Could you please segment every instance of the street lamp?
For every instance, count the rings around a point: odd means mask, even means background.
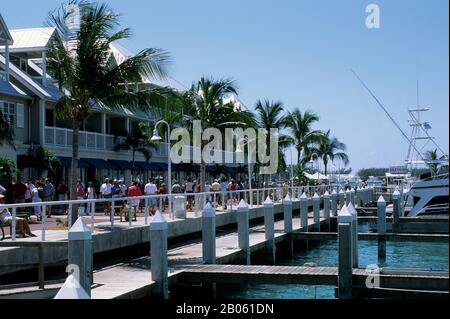
[[[172,212],[171,206],[171,202],[172,184],[171,168],[170,149],[170,126],[167,121],[161,120],[155,124],[155,126],[153,132],[153,136],[151,137],[151,141],[161,141],[162,139],[157,130],[157,126],[160,124],[165,124],[167,127],[167,152],[168,172],[168,183],[169,205],[168,206],[169,214]]]

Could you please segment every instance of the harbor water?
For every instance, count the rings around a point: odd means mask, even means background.
[[[401,268],[416,268],[432,270],[449,270],[449,243],[420,242],[412,241],[393,242],[387,241],[386,258],[383,262],[378,262],[377,253],[377,241],[359,241],[358,245],[359,251],[359,262],[360,268],[365,268],[370,265],[377,265],[378,267]],[[219,298],[241,299],[264,299],[268,298],[279,299],[328,299],[335,298],[334,291],[334,287],[330,286],[296,285],[280,285],[251,284],[247,285],[224,285],[218,286],[217,294]],[[277,265],[296,266],[301,266],[307,263],[314,263],[318,266],[336,267],[338,260],[337,252],[338,246],[336,241],[323,241],[307,250],[297,251],[293,259],[278,260]]]

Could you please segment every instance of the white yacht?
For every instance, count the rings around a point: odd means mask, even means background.
[[[406,192],[404,215],[408,217],[414,217],[423,216],[448,217],[449,207],[449,174],[447,173],[420,180],[413,184],[407,193]]]

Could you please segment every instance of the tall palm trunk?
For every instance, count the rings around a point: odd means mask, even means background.
[[[76,186],[78,177],[78,165],[79,143],[79,135],[80,123],[74,119],[73,123],[72,144],[72,160],[71,165],[70,188],[70,200],[77,200],[76,190]],[[72,205],[72,215],[71,219],[72,221],[72,225],[75,223],[78,217],[78,209],[77,205]]]

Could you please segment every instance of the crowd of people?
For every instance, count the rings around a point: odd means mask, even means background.
[[[105,178],[102,184],[96,187],[94,181],[89,181],[86,186],[78,179],[76,186],[76,200],[91,199],[102,199],[115,198],[115,208],[127,206],[133,209],[135,217],[138,211],[144,207],[148,207],[150,214],[154,214],[158,206],[162,210],[169,205],[167,197],[148,197],[145,203],[140,199],[125,201],[119,201],[120,197],[136,197],[146,195],[165,195],[169,193],[166,183],[161,179],[150,178],[145,184],[135,180],[128,186],[120,179],[113,179]],[[26,209],[29,215],[34,215],[38,221],[42,220],[42,215],[50,216],[55,205],[46,205],[46,212],[42,212],[42,202],[63,201],[70,199],[69,187],[65,180],[60,180],[56,188],[49,178],[44,178],[33,181],[29,179],[24,183],[20,178],[14,183],[10,182],[0,187],[1,203],[11,204],[22,203],[37,203],[31,207]],[[223,178],[219,179],[214,179],[212,183],[206,182],[203,190],[199,181],[188,177],[183,183],[173,179],[171,191],[172,194],[186,194],[186,209],[190,211],[194,210],[200,199],[196,194],[201,192],[212,193],[205,197],[206,202],[214,202],[214,206],[221,205],[226,209],[228,204],[231,200],[236,204],[243,195],[238,192],[234,193],[228,192],[244,190],[249,188],[248,181]],[[252,189],[281,186],[274,181],[270,183],[264,183],[252,182]],[[95,210],[95,204],[86,203],[79,206],[84,213],[89,214]],[[109,201],[103,204],[104,215],[110,215],[112,208],[111,202]],[[4,223],[8,223],[10,213],[7,209],[1,212]],[[288,192],[289,184],[286,180],[282,186],[283,195]],[[27,233],[27,226],[24,221],[20,221],[21,228]],[[67,213],[68,205],[60,205],[62,213]],[[216,197],[213,193],[220,193]]]

